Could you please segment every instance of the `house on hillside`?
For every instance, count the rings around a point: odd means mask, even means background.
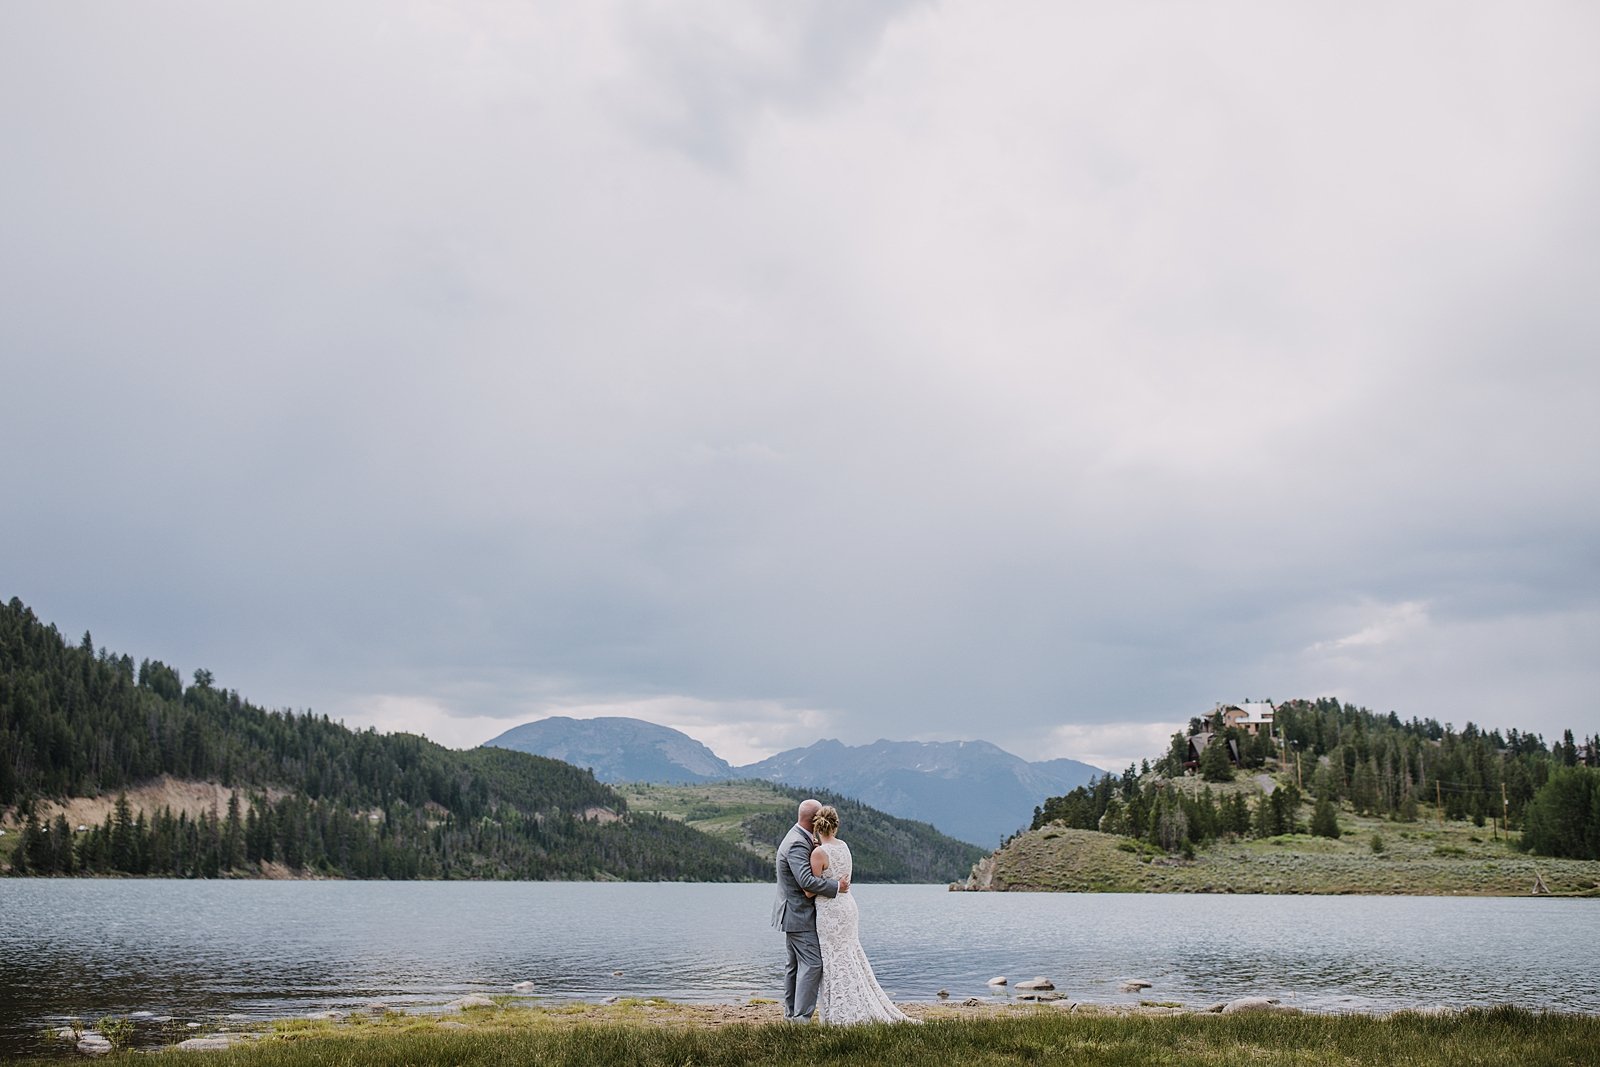
[[[1224,726],[1241,728],[1247,735],[1256,736],[1263,733],[1269,737],[1274,736],[1273,729],[1275,706],[1269,702],[1252,702],[1240,704],[1226,704],[1218,702],[1215,706],[1212,715],[1221,714]]]
[[[1195,771],[1199,766],[1201,756],[1208,744],[1212,743],[1216,735],[1207,731],[1188,736],[1188,746],[1184,767],[1186,772]],[[1235,766],[1241,766],[1241,754],[1238,743],[1234,738],[1226,738],[1226,743],[1230,763]]]
[[[1201,719],[1190,721],[1205,724],[1203,728],[1190,735],[1184,767],[1187,772],[1198,768],[1201,755],[1214,736],[1213,731],[1219,720],[1222,729],[1235,728],[1244,736],[1273,738],[1276,706],[1269,702],[1222,703],[1217,701],[1212,711]],[[1229,760],[1235,767],[1242,766],[1241,744],[1231,736],[1227,742]]]

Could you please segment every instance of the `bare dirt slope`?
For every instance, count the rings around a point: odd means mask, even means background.
[[[215,782],[185,780],[163,776],[125,791],[135,816],[142,811],[149,817],[165,807],[175,814],[186,814],[192,819],[204,813],[225,815],[231,797],[237,793],[242,809],[248,807],[248,796],[244,790],[227,787]],[[38,806],[42,820],[53,820],[57,814],[64,814],[72,827],[100,825],[114,809],[119,793],[99,796],[75,798],[59,802],[47,802]],[[269,799],[276,800],[286,794],[280,789],[270,789],[265,792]]]

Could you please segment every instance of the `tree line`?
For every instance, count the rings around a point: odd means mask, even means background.
[[[1188,731],[1174,734],[1169,750],[1158,760],[1102,777],[1063,796],[1050,798],[1034,812],[1033,829],[1052,823],[1143,838],[1170,851],[1192,850],[1226,834],[1268,836],[1303,831],[1338,837],[1337,811],[1344,806],[1359,814],[1411,823],[1425,805],[1447,820],[1470,820],[1480,827],[1492,820],[1521,833],[1522,848],[1547,855],[1600,860],[1600,769],[1600,735],[1577,741],[1571,730],[1549,746],[1538,734],[1484,729],[1469,722],[1460,731],[1431,719],[1403,720],[1329,698],[1291,701],[1276,707],[1272,735],[1224,726],[1220,714],[1192,720]],[[1238,770],[1259,769],[1274,760],[1286,784],[1250,803],[1240,792],[1217,798],[1208,787],[1198,793],[1169,786],[1185,772],[1190,736],[1204,730],[1213,735],[1200,754],[1196,773],[1206,782],[1229,782]],[[1307,792],[1316,800],[1310,820],[1302,825],[1300,809]]]
[[[210,671],[196,670],[189,686],[165,663],[96,650],[90,633],[73,644],[15,598],[0,607],[0,810],[21,827],[9,864],[13,873],[157,875],[191,877],[255,875],[274,863],[294,872],[358,878],[591,878],[728,880],[770,877],[767,865],[749,853],[666,818],[629,813],[624,798],[583,770],[553,759],[502,749],[448,750],[417,735],[354,731],[321,715],[265,710],[216,685]],[[48,800],[114,794],[162,775],[215,782],[234,790],[227,813],[134,812],[124,795],[101,824],[82,829],[40,816]]]
[[[922,883],[945,882],[962,877],[986,852],[981,848],[947,836],[927,823],[895,817],[853,799],[827,790],[804,790],[773,784],[773,789],[797,802],[812,797],[837,809],[841,817],[841,836],[848,838],[851,852],[861,870],[870,871],[874,883]],[[761,844],[776,843],[794,822],[792,813],[766,812],[747,817],[742,825],[748,839]]]
[[[1169,783],[1147,765],[1142,769],[1131,767],[1123,774],[1106,774],[1061,796],[1049,798],[1035,810],[1030,830],[1054,824],[1142,839],[1169,852],[1192,853],[1194,849],[1226,836],[1270,837],[1304,830],[1300,816],[1301,792],[1292,782],[1250,802],[1243,793],[1233,792],[1217,796],[1209,785],[1198,792],[1168,787]]]

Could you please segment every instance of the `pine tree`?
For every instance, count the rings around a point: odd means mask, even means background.
[[[1227,736],[1221,733],[1214,733],[1202,752],[1199,761],[1199,768],[1202,778],[1209,782],[1225,782],[1234,780],[1234,772],[1229,755]]]
[[[125,873],[134,873],[137,865],[137,844],[134,831],[134,820],[130,803],[125,792],[118,796],[114,806],[110,840],[110,865],[113,870]]]
[[[1358,814],[1373,814],[1378,804],[1376,767],[1370,758],[1357,764],[1351,781],[1350,794],[1352,805]]]
[[[1524,848],[1540,854],[1581,859],[1600,859],[1600,771],[1584,767],[1557,767],[1529,806],[1523,838]]]
[[[241,822],[238,796],[235,792],[230,794],[222,842],[222,865],[225,870],[237,870],[245,866],[244,830]]]
[[[52,822],[50,840],[52,856],[51,865],[53,872],[68,875],[76,874],[77,869],[72,832],[64,814],[58,814]]]
[[[37,822],[30,810],[25,818],[19,834],[19,840],[12,856],[12,872],[18,875],[27,875],[35,873],[30,862],[30,855],[37,848],[33,841],[38,834]]]
[[[1325,793],[1317,798],[1309,830],[1313,835],[1336,839],[1342,835],[1337,819],[1336,810],[1331,800]]]

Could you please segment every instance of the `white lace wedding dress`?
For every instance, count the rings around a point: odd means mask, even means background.
[[[857,1023],[914,1021],[898,1009],[880,987],[859,940],[859,915],[854,890],[830,898],[816,897],[817,927],[823,962],[823,973],[817,1001],[817,1017],[822,1023],[840,1025]],[[824,875],[835,880],[851,878],[852,858],[847,843],[836,839],[821,845],[830,860]]]

